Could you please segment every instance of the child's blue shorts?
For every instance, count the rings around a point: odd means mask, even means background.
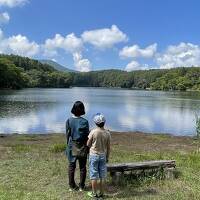
[[[89,157],[89,166],[90,178],[91,180],[102,179],[106,178],[107,171],[106,162],[106,156],[103,154],[100,155],[96,154],[90,154]]]

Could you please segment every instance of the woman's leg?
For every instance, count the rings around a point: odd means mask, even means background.
[[[78,160],[79,160],[80,176],[80,182],[79,186],[80,188],[84,188],[85,187],[85,183],[87,170],[86,169],[87,157],[83,158],[79,158]]]
[[[76,186],[76,184],[74,178],[76,166],[76,159],[74,162],[70,162],[69,165],[68,170],[69,184],[70,188],[75,188]]]

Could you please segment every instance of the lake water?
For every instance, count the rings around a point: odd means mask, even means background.
[[[196,92],[170,92],[148,91],[141,91],[121,89],[86,88],[71,88],[69,89],[33,89],[15,90],[11,91],[3,90],[0,91],[0,133],[60,133],[65,131],[65,120],[71,115],[70,111],[73,104],[76,100],[80,100],[84,102],[86,109],[86,118],[89,120],[91,127],[93,126],[92,117],[96,112],[102,112],[105,116],[107,120],[107,128],[111,130],[122,131],[141,131],[153,133],[170,133],[176,135],[195,135],[195,112],[198,112],[200,107],[200,93]]]

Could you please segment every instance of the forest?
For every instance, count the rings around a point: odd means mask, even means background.
[[[51,66],[47,64],[43,64],[37,60],[30,59],[30,58],[13,55],[6,55],[0,54],[0,88],[16,89],[25,88],[32,88],[36,87],[47,88],[67,88],[75,86],[96,87],[109,87],[126,88],[139,89],[162,90],[178,90],[182,91],[189,90],[200,90],[200,67],[181,67],[169,69],[159,69],[141,70],[129,72],[114,69],[97,71],[85,72],[65,72],[59,71],[55,69]]]

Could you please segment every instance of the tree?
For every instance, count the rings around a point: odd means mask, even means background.
[[[18,68],[11,62],[8,59],[4,58],[0,58],[0,88],[6,88],[17,89],[21,88],[25,86],[25,78],[22,74],[23,69]]]

